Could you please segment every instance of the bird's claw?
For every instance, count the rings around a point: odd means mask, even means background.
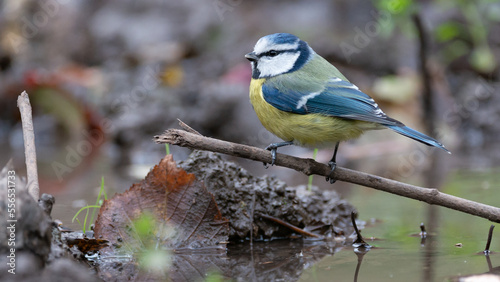
[[[277,149],[278,147],[273,144],[270,145],[265,148],[265,149],[270,151],[271,153],[272,160],[270,165],[272,166],[275,165]],[[265,168],[267,169],[269,167],[267,163],[264,163]]]
[[[271,153],[272,160],[271,161],[271,166],[275,165],[276,161],[277,149],[280,147],[291,145],[293,144],[293,141],[285,141],[287,142],[283,142],[273,143],[266,147],[265,149],[270,151]],[[267,163],[264,163],[264,165],[267,169],[268,168]]]
[[[332,161],[331,160],[328,164],[331,169],[329,176],[326,177],[326,181],[328,182],[329,180],[330,184],[332,184],[336,182],[336,178],[335,180],[332,175],[336,167],[336,163]]]

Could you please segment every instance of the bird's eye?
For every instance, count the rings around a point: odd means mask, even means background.
[[[268,54],[270,57],[274,57],[274,56],[278,55],[278,52],[275,50],[270,50],[268,53]]]

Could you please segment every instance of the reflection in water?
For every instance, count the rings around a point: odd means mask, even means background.
[[[487,254],[485,255],[489,271],[490,272],[494,271],[493,270],[492,264],[490,259],[489,254]]]
[[[434,187],[438,190],[440,190],[444,180],[444,177],[447,173],[447,166],[444,164],[445,160],[437,156],[439,155],[435,153],[429,156],[429,166],[423,174],[425,178],[425,187]],[[437,246],[438,235],[429,238],[429,239],[426,243],[426,239],[422,239],[421,244],[425,244],[423,250],[422,281],[426,282],[430,281],[434,281],[434,268],[436,260]],[[427,206],[426,224],[430,233],[435,232],[439,225],[439,211],[438,206],[432,205]],[[428,119],[426,119],[427,132],[436,133],[435,122],[432,117]],[[427,105],[424,105],[424,111],[434,116],[434,110],[431,103]],[[431,95],[431,91],[429,89],[429,95]]]
[[[421,247],[424,247],[426,242],[427,234],[427,233],[424,223],[421,223],[420,227],[421,231],[419,234],[421,238],[421,244],[420,242]]]
[[[434,268],[436,260],[437,248],[438,241],[438,236],[428,236],[424,237],[422,236],[421,246],[423,243],[422,256],[423,260],[422,267],[423,272],[422,275],[422,281],[427,282],[434,281]],[[437,230],[439,220],[439,216],[438,207],[434,205],[429,205],[427,212],[427,224],[429,232],[433,233],[433,230]]]
[[[354,276],[354,282],[357,282],[358,280],[358,275],[360,270],[364,255],[371,249],[369,248],[361,247],[359,248],[355,248],[354,251],[358,259]]]
[[[456,281],[500,281],[500,266],[494,267],[493,268],[492,263],[490,257],[490,253],[484,252],[484,255],[486,259],[486,262],[488,266],[488,272],[483,273],[463,276],[456,276],[450,277],[449,281],[455,282]]]
[[[252,247],[246,244],[229,245],[227,255],[231,266],[228,274],[224,273],[225,276],[230,277],[237,281],[297,281],[302,275],[304,270],[310,268],[326,256],[331,256],[342,249],[343,245],[332,241],[314,241],[292,240],[278,240],[270,242],[254,242]]]

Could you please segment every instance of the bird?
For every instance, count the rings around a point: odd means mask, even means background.
[[[293,145],[316,148],[334,147],[334,153],[328,164],[332,170],[326,180],[334,183],[333,173],[336,166],[336,157],[340,142],[357,138],[366,131],[388,128],[398,133],[427,145],[436,147],[450,153],[443,145],[435,139],[404,125],[403,123],[386,115],[375,101],[347,79],[338,69],[314,51],[308,43],[290,33],[275,33],[260,38],[255,45],[253,51],[244,56],[251,62],[252,72],[249,93],[250,101],[263,127],[284,141],[271,144],[265,148],[270,151],[272,158],[271,165],[275,165],[277,149],[284,146]]]

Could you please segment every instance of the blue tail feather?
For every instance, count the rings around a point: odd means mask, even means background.
[[[433,146],[441,149],[445,151],[450,154],[452,153],[446,149],[441,143],[434,139],[426,135],[406,126],[398,126],[392,125],[394,126],[387,126],[387,127],[400,134],[420,142],[430,146]]]

